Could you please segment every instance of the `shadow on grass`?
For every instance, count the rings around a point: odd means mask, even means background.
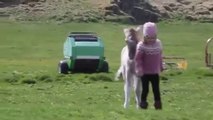
[[[184,74],[183,73],[183,71],[181,70],[166,70],[168,71],[164,71],[160,76],[160,80],[164,81],[162,82],[165,83],[167,82],[171,79],[169,78],[176,76]]]
[[[4,79],[6,82],[14,84],[15,83],[31,84],[35,84],[40,81],[45,82],[52,82],[54,80],[52,76],[45,73],[40,72],[34,73],[25,73],[17,71],[13,71],[12,73],[8,73],[8,74]]]
[[[99,81],[112,82],[113,80],[113,78],[112,77],[105,73],[101,73],[97,74],[93,74],[90,76],[88,76],[89,80],[94,81]]]
[[[207,68],[202,68],[195,70],[195,74],[199,76],[200,77],[213,77],[213,69]]]
[[[88,83],[101,81],[110,82],[114,81],[112,76],[110,75],[112,74],[106,73],[82,73],[78,72],[80,73],[65,74],[67,75],[62,74],[58,74],[56,77],[56,80],[59,81],[71,81],[75,82],[77,81],[85,83]]]
[[[114,81],[113,76],[112,74],[106,73],[91,73],[93,74],[85,73],[65,74],[61,74],[51,75],[47,72],[42,72],[40,71],[28,73],[16,71],[11,72],[13,73],[7,73],[6,77],[4,77],[4,80],[9,83],[14,84],[35,84],[41,82],[59,82],[67,84],[77,83],[84,84],[89,84],[95,82],[112,82]]]

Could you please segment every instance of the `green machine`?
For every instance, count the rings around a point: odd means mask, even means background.
[[[105,59],[104,52],[104,46],[103,42],[100,37],[98,37],[96,33],[88,32],[71,32],[70,34],[65,41],[63,49],[64,59],[59,62],[58,67],[58,72],[64,74],[66,74],[70,72],[107,72],[109,71],[109,67],[108,63]]]

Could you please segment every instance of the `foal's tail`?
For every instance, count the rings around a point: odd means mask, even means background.
[[[120,78],[122,75],[122,66],[120,66],[115,76],[115,81],[121,80],[120,79]]]

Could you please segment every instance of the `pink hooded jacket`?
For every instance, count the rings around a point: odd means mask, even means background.
[[[143,34],[145,38],[153,38],[151,39],[147,39],[151,41],[146,41],[138,43],[136,51],[135,60],[135,71],[138,76],[142,76],[144,74],[158,74],[163,70],[162,57],[162,45],[160,40],[156,38],[157,36],[157,29],[155,24],[150,22],[146,23],[145,23],[143,27]]]

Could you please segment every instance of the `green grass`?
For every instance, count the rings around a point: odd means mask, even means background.
[[[120,64],[120,52],[125,43],[122,31],[127,25],[116,24],[112,23],[70,23],[58,25],[51,23],[19,23],[1,20],[0,25],[0,77],[0,120],[7,120],[83,120],[87,119],[92,120],[136,120],[140,119],[147,120],[199,120],[201,119],[208,120],[212,119],[213,102],[212,85],[213,70],[205,69],[204,58],[204,48],[206,40],[213,35],[213,24],[208,24],[179,22],[175,23],[159,23],[159,39],[161,39],[164,47],[164,54],[168,56],[172,55],[185,57],[189,65],[187,71],[166,71],[162,73],[161,88],[163,103],[163,111],[155,111],[153,107],[153,96],[150,90],[149,99],[149,110],[137,110],[132,96],[130,109],[123,109],[123,81],[114,82],[113,79],[115,73]],[[71,31],[96,31],[103,39],[105,44],[106,56],[110,66],[110,73],[94,74],[81,74],[57,75],[57,65],[59,60],[63,58],[63,43],[66,37]]]

